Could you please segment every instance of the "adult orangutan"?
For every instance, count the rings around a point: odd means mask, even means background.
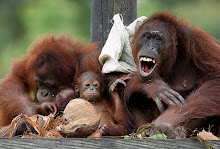
[[[197,27],[188,24],[178,20],[172,15],[167,12],[155,13],[144,22],[137,31],[134,38],[132,52],[138,68],[138,72],[132,76],[132,79],[128,82],[124,92],[127,118],[127,123],[130,128],[130,132],[143,124],[151,122],[160,127],[165,134],[170,138],[179,138],[183,137],[182,131],[177,130],[183,126],[188,130],[192,131],[196,128],[199,128],[208,124],[215,125],[213,127],[215,134],[220,135],[219,123],[220,109],[220,46],[216,43],[216,39],[206,33]],[[152,135],[158,133],[158,131],[154,130],[149,134]]]
[[[96,49],[96,44],[92,44],[88,46],[85,46],[78,42],[76,42],[69,36],[62,35],[60,36],[47,36],[34,42],[27,55],[16,61],[12,65],[10,72],[6,77],[1,80],[0,85],[0,126],[3,126],[9,124],[13,118],[21,113],[26,114],[30,116],[37,114],[47,115],[50,113],[56,113],[58,109],[63,109],[70,99],[62,99],[68,97],[75,98],[79,96],[74,91],[69,90],[68,87],[71,87],[71,83],[74,81],[73,79],[76,72],[76,68],[80,67],[80,69],[92,70],[96,69],[100,66],[96,64],[95,65],[95,61],[99,64],[97,60],[99,53]],[[59,91],[66,87],[67,92]],[[83,66],[77,66],[82,64],[81,59],[86,60],[83,62]],[[34,95],[32,100],[31,94]],[[62,94],[67,94],[66,96]]]

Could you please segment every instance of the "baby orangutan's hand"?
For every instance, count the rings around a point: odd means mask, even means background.
[[[109,129],[107,125],[105,124],[101,125],[99,125],[99,128],[98,128],[102,136],[108,135],[108,129]]]

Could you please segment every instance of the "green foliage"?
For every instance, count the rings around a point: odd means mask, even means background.
[[[8,71],[11,63],[13,59],[27,53],[27,49],[31,44],[38,36],[42,36],[46,34],[63,34],[67,33],[72,35],[78,40],[82,40],[86,43],[89,43],[90,33],[90,1],[74,0],[16,0],[16,4],[13,0],[0,0],[0,9],[1,7],[0,13],[5,14],[0,19],[0,23],[2,27],[0,27],[0,44],[2,45],[0,49],[0,65],[1,63],[0,72],[0,78],[2,78]],[[19,36],[12,30],[19,30]],[[9,11],[12,6],[14,8],[13,13]],[[10,19],[12,18],[16,18],[16,20]]]
[[[156,140],[161,139],[167,139],[166,135],[164,134],[156,134],[158,135],[154,135],[150,137],[147,138],[154,139],[158,139]]]
[[[202,29],[209,33],[213,36],[220,40],[220,27],[219,29],[220,23],[220,15],[219,11],[220,5],[220,1],[216,0],[206,1],[208,0],[186,0],[182,1],[172,0],[165,0],[167,1],[161,0],[138,0],[137,11],[138,16],[143,16],[141,15],[149,16],[153,13],[159,11],[166,11],[173,12],[179,18],[186,19],[187,21],[187,17],[189,19],[192,25],[194,25],[198,26]]]
[[[143,137],[135,136],[137,137],[132,137],[128,135],[126,135],[125,134],[124,139],[151,139],[160,140],[167,139],[167,136],[164,134],[158,134],[154,135],[150,137]]]
[[[145,124],[139,127],[136,131],[136,133],[133,133],[129,135],[124,136],[124,139],[167,139],[167,136],[166,135],[162,133],[161,129],[153,124],[149,123]],[[150,130],[151,132],[153,128],[154,129],[158,131],[160,133],[155,135],[149,137],[148,135],[150,134]]]
[[[90,13],[90,3],[84,3],[83,6],[77,5],[77,1],[63,0],[64,1],[56,0],[31,0],[25,5],[23,5],[23,7],[20,12],[21,19],[26,30],[26,34],[28,38],[32,38],[38,36],[39,34],[52,33],[56,34],[65,33],[70,33],[79,38],[84,40],[89,41]]]

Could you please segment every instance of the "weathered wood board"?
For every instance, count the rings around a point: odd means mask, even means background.
[[[63,139],[43,138],[45,139],[39,138],[0,138],[0,148],[12,149],[17,148],[23,148],[25,149],[29,148],[33,149],[38,148],[36,149],[43,148],[49,149],[57,148],[61,149],[66,148],[74,148],[78,149],[83,148],[95,149],[100,148],[114,148],[119,149],[123,148],[130,149],[138,148],[155,149],[184,149],[182,148],[191,149],[199,149],[206,148],[205,144],[201,144],[198,140],[160,140],[146,139],[142,140],[136,139],[112,139],[107,138],[101,139],[97,139],[75,138],[61,138]],[[213,148],[216,149],[220,149],[220,141],[209,141]]]

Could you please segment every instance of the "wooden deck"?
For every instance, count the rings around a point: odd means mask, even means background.
[[[56,148],[60,149],[67,148],[74,148],[78,149],[85,148],[93,149],[102,148],[113,148],[119,149],[123,148],[130,149],[140,148],[153,149],[185,149],[183,148],[190,149],[199,149],[206,148],[205,144],[200,143],[200,141],[196,140],[160,140],[146,139],[142,140],[136,139],[112,139],[107,138],[101,139],[97,139],[75,138],[62,138],[62,139],[44,138],[45,139],[40,138],[0,138],[0,148],[9,149],[21,148],[28,149],[26,148],[35,149],[44,148],[48,149],[52,149]],[[215,149],[220,149],[220,141],[216,141],[212,140],[214,141],[209,141],[210,145]]]

